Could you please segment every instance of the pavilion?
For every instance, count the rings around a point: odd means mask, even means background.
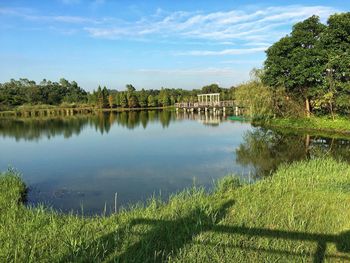
[[[219,105],[220,103],[220,93],[211,93],[207,94],[198,94],[198,102],[200,106],[203,105]]]

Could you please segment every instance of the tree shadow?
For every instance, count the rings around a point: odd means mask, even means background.
[[[241,226],[230,226],[218,224],[225,216],[229,207],[233,205],[234,201],[229,201],[224,204],[213,214],[209,215],[200,209],[196,209],[184,217],[174,220],[139,218],[133,219],[129,225],[117,233],[113,232],[101,237],[88,246],[91,249],[97,247],[97,244],[105,244],[101,248],[93,251],[85,251],[83,257],[68,255],[63,258],[60,262],[66,262],[77,261],[85,262],[88,254],[99,255],[96,261],[113,262],[164,262],[171,258],[175,257],[187,244],[191,243],[218,247],[216,243],[194,241],[195,237],[204,232],[212,232],[230,234],[238,234],[253,237],[263,237],[275,239],[280,239],[296,241],[309,241],[317,243],[317,248],[313,255],[313,262],[322,262],[327,258],[335,258],[342,261],[349,260],[350,262],[350,257],[339,255],[326,255],[326,251],[328,243],[334,243],[339,253],[350,253],[350,231],[344,232],[338,235],[328,234],[320,234],[267,229],[261,228],[253,228]],[[240,246],[218,245],[222,246],[252,251],[265,252],[290,256],[305,256],[305,253],[296,253],[291,251],[285,250],[270,249],[239,245]],[[125,248],[121,254],[117,252],[127,234],[137,235],[138,238]]]

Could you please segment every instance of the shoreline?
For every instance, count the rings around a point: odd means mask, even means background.
[[[213,262],[212,257],[219,258],[223,261],[254,262],[259,258],[288,262],[292,253],[295,261],[314,261],[321,258],[350,259],[350,234],[348,222],[350,210],[350,197],[347,182],[350,178],[350,168],[349,164],[328,158],[296,162],[289,165],[282,165],[273,175],[253,184],[243,184],[233,176],[228,176],[216,182],[214,191],[208,194],[201,188],[191,188],[174,195],[166,202],[153,198],[145,205],[136,205],[127,210],[122,209],[117,214],[88,217],[72,214],[62,214],[45,206],[27,207],[20,202],[26,187],[18,175],[10,172],[0,174],[0,202],[2,210],[0,218],[6,227],[0,230],[0,239],[5,242],[0,250],[0,259],[7,263],[15,254],[18,261],[26,261],[29,255],[31,261],[39,261],[70,262],[95,260],[100,261],[142,262],[154,260],[158,262],[192,261]],[[240,246],[221,247],[221,243],[228,244],[244,244]],[[324,244],[321,250],[314,247],[320,243]],[[273,253],[279,248],[286,253]],[[304,250],[300,254],[300,245]]]
[[[350,119],[342,118],[338,118],[334,120],[327,117],[311,117],[309,118],[280,118],[272,119],[265,121],[251,121],[252,125],[257,126],[268,128],[287,129],[291,129],[289,130],[293,131],[316,132],[333,133],[350,136]]]

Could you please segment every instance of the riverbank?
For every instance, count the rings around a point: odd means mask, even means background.
[[[150,200],[146,207],[138,205],[114,215],[88,218],[77,215],[63,215],[40,206],[36,208],[28,208],[20,204],[25,188],[21,179],[12,172],[0,175],[0,241],[0,262],[21,262],[25,261],[40,262],[46,261],[55,262],[103,262],[163,262],[270,262],[274,261],[289,262],[320,262],[324,259],[328,261],[350,261],[350,253],[350,165],[329,159],[317,159],[280,167],[274,175],[253,185],[242,185],[232,177],[227,177],[218,182],[214,192],[206,193],[203,189],[193,188],[178,194],[165,203],[155,199]]]
[[[350,119],[339,117],[333,120],[329,115],[329,117],[321,117],[299,118],[277,118],[265,120],[264,121],[254,120],[252,121],[253,125],[266,127],[287,129],[291,130],[308,131],[319,131],[328,133],[330,132],[335,133],[350,134]]]

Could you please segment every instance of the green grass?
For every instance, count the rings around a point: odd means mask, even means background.
[[[333,120],[329,115],[325,117],[321,117],[299,118],[282,118],[270,119],[266,121],[257,121],[253,122],[253,124],[265,126],[270,127],[285,128],[297,130],[314,131],[334,132],[350,134],[350,119],[342,117],[337,117]]]
[[[121,211],[116,215],[87,218],[76,215],[63,215],[43,207],[27,208],[20,203],[25,188],[19,177],[10,172],[3,174],[0,178],[0,262],[186,262],[322,262],[345,262],[350,260],[350,168],[348,164],[329,159],[315,159],[281,167],[273,176],[252,185],[242,185],[233,177],[227,177],[218,182],[213,193],[207,193],[202,189],[192,188],[174,196],[166,203],[153,199],[145,207],[138,205],[128,210]]]

